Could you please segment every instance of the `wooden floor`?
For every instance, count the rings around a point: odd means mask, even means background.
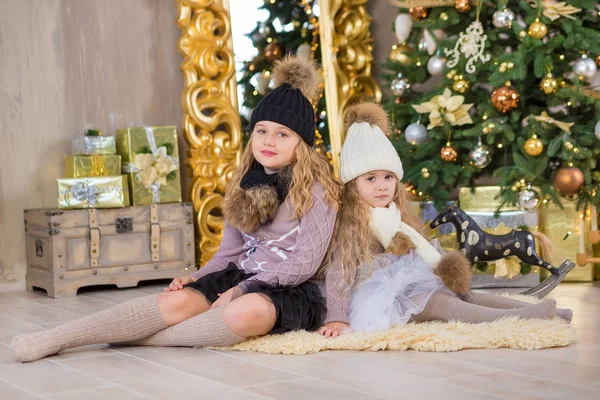
[[[109,348],[106,344],[72,350],[31,364],[17,363],[8,346],[13,335],[46,329],[135,297],[161,291],[164,285],[154,285],[125,290],[112,289],[85,291],[75,298],[53,299],[42,293],[14,292],[0,293],[0,399],[185,399],[189,398],[202,399],[408,399],[543,399],[568,398],[573,400],[597,398],[600,390],[600,282],[596,283],[562,284],[548,297],[557,299],[560,307],[572,308],[574,312],[573,324],[579,333],[579,342],[569,347],[536,351],[494,350],[471,350],[452,353],[387,352],[328,352],[304,356],[282,356],[237,352],[219,352],[196,349],[170,348]]]

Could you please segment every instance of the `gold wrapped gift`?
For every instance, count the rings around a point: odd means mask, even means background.
[[[59,208],[66,209],[104,208],[118,208],[130,205],[127,177],[122,175],[120,176],[94,177],[80,178],[61,178],[57,179],[58,187],[58,203]]]
[[[147,205],[155,203],[169,203],[181,201],[181,186],[179,166],[177,134],[175,126],[167,126],[163,127],[140,127],[116,130],[117,149],[122,158],[123,166],[123,173],[128,174],[131,189],[132,201],[133,205]]]
[[[479,186],[474,188],[470,187],[460,187],[458,195],[460,208],[465,211],[495,211],[502,203],[502,199],[500,198],[501,186]],[[502,211],[512,211],[519,210],[518,206],[513,206],[505,205],[502,209]]]
[[[540,207],[541,228],[543,233],[548,236],[554,246],[555,254],[555,265],[560,263],[565,259],[569,259],[575,263],[577,253],[580,251],[581,225],[580,215],[584,212],[576,210],[576,202],[565,201],[564,198],[562,202],[564,210],[553,204],[546,204]],[[590,263],[583,266],[577,265],[574,269],[569,272],[564,281],[594,281],[594,265]],[[592,254],[592,247],[588,239],[588,233],[590,229],[590,213],[588,212],[587,217],[583,222],[583,250],[590,255]],[[544,271],[543,276],[550,274]]]
[[[90,136],[82,135],[74,138],[72,141],[72,155],[112,155],[116,154],[115,136]]]
[[[114,176],[121,175],[121,157],[117,155],[72,156],[65,156],[65,176],[73,178],[82,177],[107,176]]]

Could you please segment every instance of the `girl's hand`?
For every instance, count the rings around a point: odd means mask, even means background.
[[[181,290],[182,290],[184,285],[186,284],[193,283],[195,280],[190,276],[186,276],[188,277],[183,277],[175,278],[168,287],[163,290],[166,292],[174,291]]]
[[[339,336],[345,329],[349,329],[351,327],[347,323],[339,322],[329,322],[321,327],[318,331],[319,333],[328,338],[334,338]]]
[[[228,290],[224,293],[220,294],[218,294],[219,298],[212,304],[211,308],[215,308],[219,307],[224,306],[229,303],[236,298],[242,295],[241,288],[240,290],[237,286]]]

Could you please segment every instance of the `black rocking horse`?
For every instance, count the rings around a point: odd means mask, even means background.
[[[575,267],[575,263],[565,259],[558,269],[538,256],[536,252],[534,239],[538,239],[542,248],[545,252],[551,248],[551,242],[543,233],[517,229],[503,235],[496,235],[490,234],[481,229],[472,218],[454,204],[446,207],[429,223],[432,229],[449,222],[456,227],[458,248],[467,258],[471,263],[480,262],[494,261],[511,256],[517,256],[522,262],[532,265],[537,265],[550,271],[551,275],[537,286],[521,293],[541,298],[548,294],[563,280],[567,273]]]

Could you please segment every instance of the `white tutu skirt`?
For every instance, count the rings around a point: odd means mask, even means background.
[[[372,274],[353,290],[349,313],[349,322],[353,331],[366,332],[386,330],[395,325],[405,325],[413,316],[422,312],[433,293],[441,289],[447,290],[440,279],[432,271],[431,265],[418,256],[415,252],[411,252],[401,257],[389,254],[385,254],[377,259],[371,268]]]

